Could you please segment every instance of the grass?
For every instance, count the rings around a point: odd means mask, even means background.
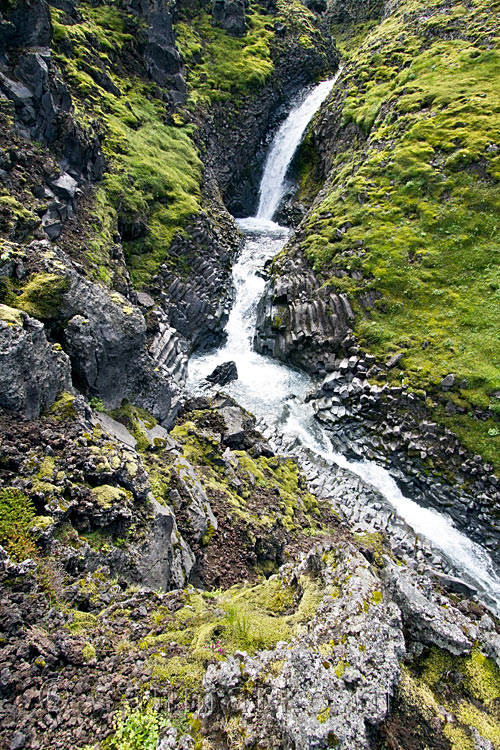
[[[358,133],[333,153],[332,180],[326,196],[317,204],[308,218],[303,246],[308,260],[325,283],[350,296],[357,313],[356,331],[362,344],[382,361],[395,352],[403,351],[402,369],[390,371],[392,379],[406,378],[414,388],[436,390],[440,380],[451,371],[457,375],[467,412],[476,407],[489,408],[494,393],[500,389],[500,326],[498,312],[500,289],[498,230],[500,223],[500,151],[497,146],[500,129],[500,106],[496,92],[500,57],[498,29],[499,4],[478,0],[472,5],[408,0],[378,25],[373,22],[352,28],[350,37],[344,28],[342,47],[348,61],[345,84],[336,101],[343,127],[355,125]],[[474,424],[467,413],[457,418],[465,441],[474,452],[479,430],[485,444],[491,424]],[[356,301],[361,291],[374,290],[381,296],[368,317]],[[485,451],[498,457],[498,440],[493,451]]]
[[[83,2],[80,8],[82,22],[70,25],[64,25],[64,14],[56,9],[51,9],[55,35],[57,61],[63,71],[73,96],[77,118],[82,125],[104,130],[103,149],[109,163],[104,180],[97,190],[94,199],[96,210],[88,240],[87,257],[96,277],[105,284],[111,281],[111,259],[117,224],[122,230],[127,261],[134,282],[138,287],[146,284],[156,272],[162,262],[174,263],[169,254],[169,247],[173,238],[201,208],[201,164],[193,138],[193,128],[188,125],[175,125],[168,122],[168,112],[164,103],[155,96],[155,89],[147,80],[124,69],[124,63],[133,52],[139,21],[116,7],[93,7]],[[98,74],[103,68],[110,84],[105,90]],[[134,232],[130,227],[143,227],[138,238],[132,239]]]
[[[83,127],[103,134],[102,142],[108,165],[103,182],[95,190],[85,244],[85,258],[94,278],[109,286],[116,270],[113,257],[117,227],[121,234],[128,268],[135,287],[146,286],[164,262],[183,276],[189,271],[188,261],[169,252],[172,241],[205,206],[202,197],[202,164],[195,141],[195,128],[186,121],[193,116],[186,109],[171,114],[146,75],[137,65],[136,37],[140,31],[142,21],[116,6],[93,7],[88,1],[79,5],[81,22],[68,24],[62,11],[51,7],[54,30],[55,56],[71,91],[78,121]],[[177,43],[186,64],[189,93],[188,109],[198,111],[200,106],[231,100],[231,113],[236,112],[240,104],[264,84],[273,71],[272,49],[275,39],[273,27],[276,18],[251,9],[248,13],[248,31],[242,39],[233,37],[211,24],[211,15],[203,9],[184,9],[184,15],[176,24]],[[289,34],[310,46],[320,42],[313,23],[313,14],[295,0],[288,0],[280,5],[283,13],[290,4],[295,8],[293,20],[284,20]]]
[[[141,648],[149,653],[149,661],[153,669],[153,676],[156,680],[168,682],[179,691],[192,695],[199,691],[207,665],[225,659],[227,655],[239,650],[253,654],[260,650],[274,648],[279,641],[290,641],[315,614],[324,593],[315,581],[303,576],[299,585],[290,586],[275,576],[257,585],[235,586],[224,592],[218,591],[207,593],[191,589],[183,593],[183,606],[172,616],[166,608],[158,612],[156,618],[161,627],[161,635],[148,635],[140,644]],[[176,643],[177,656],[167,656],[168,644]]]

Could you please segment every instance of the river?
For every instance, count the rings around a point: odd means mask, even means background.
[[[286,187],[286,173],[295,152],[313,116],[328,96],[342,71],[303,94],[293,105],[288,116],[274,137],[264,168],[256,216],[237,220],[245,240],[240,256],[233,269],[235,300],[226,328],[226,343],[215,351],[194,355],[189,362],[187,389],[192,393],[211,393],[205,378],[220,364],[232,360],[238,368],[238,379],[221,388],[257,417],[259,427],[276,449],[296,456],[317,494],[329,497],[356,531],[375,531],[383,528],[391,534],[394,549],[410,564],[414,563],[416,545],[421,545],[415,557],[421,563],[461,577],[477,590],[479,598],[496,612],[500,612],[500,578],[486,550],[458,530],[448,516],[420,505],[403,495],[386,469],[368,461],[350,462],[343,455],[333,451],[328,436],[318,422],[305,398],[315,385],[310,376],[253,351],[253,341],[258,303],[264,291],[265,283],[262,273],[265,263],[282,249],[291,233],[289,229],[272,221]]]

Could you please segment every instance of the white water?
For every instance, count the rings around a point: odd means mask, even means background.
[[[272,220],[285,191],[285,179],[286,173],[295,152],[312,117],[329,94],[341,73],[340,68],[334,78],[321,83],[312,90],[301,104],[293,108],[293,116],[289,116],[280,128],[274,139],[267,157],[261,182],[260,189],[259,206],[256,214],[258,219]]]
[[[227,340],[224,346],[211,353],[194,356],[189,363],[188,389],[197,392],[207,387],[204,380],[218,364],[232,360],[236,363],[239,377],[223,389],[257,417],[266,427],[264,432],[278,434],[284,441],[306,451],[309,457],[351,472],[382,494],[386,504],[419,535],[429,540],[434,548],[439,550],[457,574],[475,586],[487,603],[500,611],[500,579],[487,552],[456,529],[449,517],[421,506],[403,495],[389,473],[383,468],[367,461],[353,463],[333,451],[324,430],[314,418],[312,408],[303,400],[313,384],[309,376],[257,353],[252,349],[258,302],[263,294],[265,283],[259,274],[267,260],[275,256],[282,248],[291,232],[271,220],[282,196],[286,170],[309,122],[334,85],[338,75],[332,80],[319,84],[303,102],[292,110],[276,136],[267,159],[261,185],[260,203],[257,216],[237,221],[246,238],[239,262],[232,268],[236,297],[226,328]]]

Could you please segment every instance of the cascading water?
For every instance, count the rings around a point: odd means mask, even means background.
[[[332,490],[331,477],[335,472],[339,497],[356,475],[367,489],[374,488],[379,492],[368,519],[384,511],[392,529],[407,524],[415,534],[426,538],[453,572],[460,575],[478,590],[485,603],[500,612],[500,579],[487,552],[455,528],[447,516],[422,507],[403,495],[386,469],[366,461],[353,463],[333,451],[327,436],[304,397],[314,384],[308,375],[256,353],[252,347],[258,303],[264,291],[265,282],[260,274],[266,262],[281,250],[290,234],[290,230],[271,221],[284,193],[287,169],[310,121],[335,84],[340,72],[334,78],[319,84],[299,103],[294,106],[276,135],[267,158],[261,183],[259,205],[256,216],[237,221],[245,236],[245,243],[238,262],[233,269],[235,300],[226,328],[227,338],[225,345],[214,352],[193,356],[189,365],[188,389],[195,393],[209,389],[205,379],[217,365],[230,360],[236,361],[239,378],[222,389],[258,417],[261,431],[277,444],[278,449],[292,450],[306,467],[312,468],[317,491],[326,486]],[[355,508],[350,518],[361,516],[359,509]]]

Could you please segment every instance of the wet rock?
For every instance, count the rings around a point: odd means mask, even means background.
[[[206,380],[213,384],[224,385],[238,378],[238,373],[236,365],[234,361],[229,361],[217,366],[211,374],[207,376]]]
[[[14,411],[29,419],[37,418],[41,412],[52,404],[60,392],[71,390],[71,370],[69,358],[58,346],[54,346],[47,341],[43,324],[25,313],[0,304],[0,381],[2,385],[0,395],[0,407],[9,411]]]

